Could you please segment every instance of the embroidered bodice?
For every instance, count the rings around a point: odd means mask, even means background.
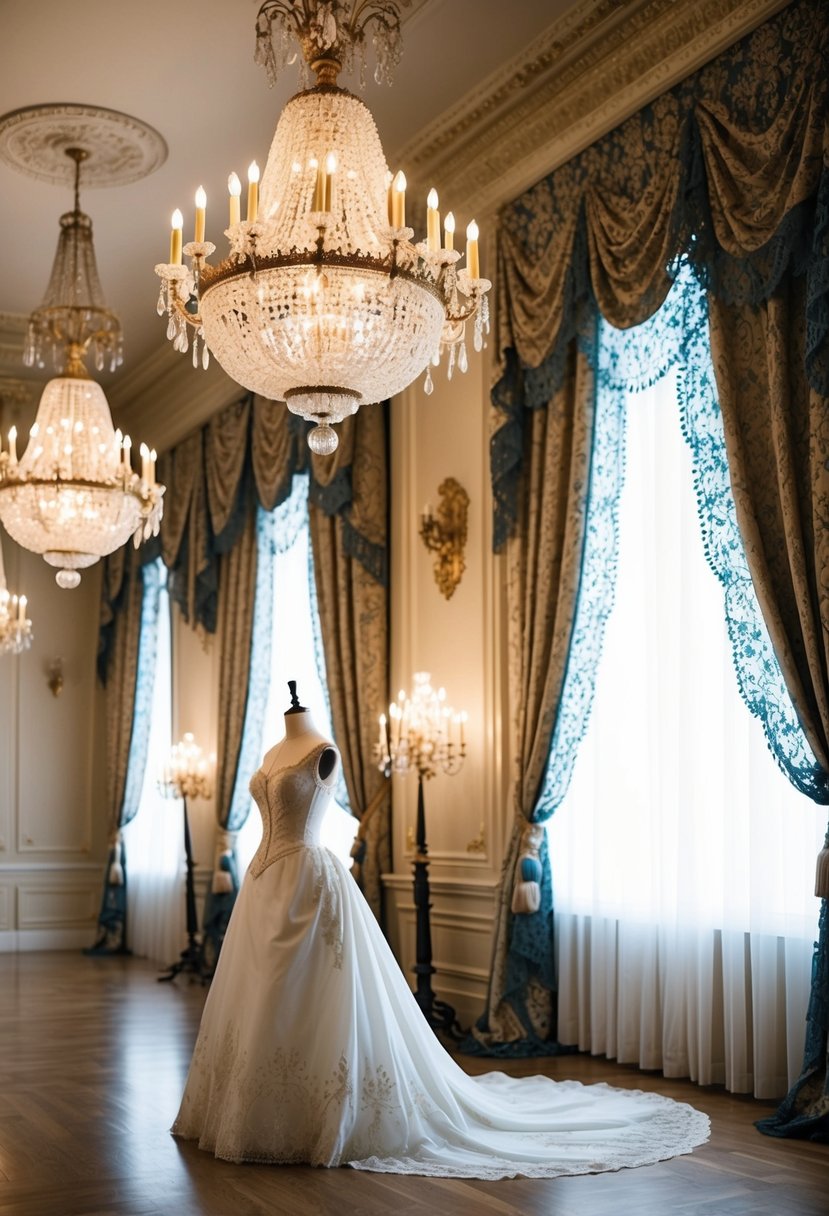
[[[336,777],[339,756],[332,744],[322,741],[296,763],[256,771],[250,781],[250,792],[257,804],[263,821],[263,836],[249,868],[251,875],[257,876],[278,858],[301,848],[319,845],[321,825]],[[326,752],[333,753],[334,761],[324,779],[320,774],[320,765]]]

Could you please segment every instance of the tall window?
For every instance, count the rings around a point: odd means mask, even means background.
[[[260,533],[259,560],[272,562],[271,599],[270,676],[258,760],[285,735],[284,714],[290,703],[288,680],[296,680],[300,702],[311,711],[315,724],[322,734],[334,739],[325,684],[325,674],[315,589],[308,517],[308,476],[295,476],[291,498],[270,515]],[[346,797],[341,776],[321,830],[323,842],[350,867],[350,850],[358,823],[345,808]],[[236,842],[240,871],[243,875],[257,846],[261,833],[260,815],[254,805]]]
[[[159,559],[158,565],[162,582],[160,590],[157,621],[144,625],[157,630],[155,667],[152,694],[152,712],[148,747],[138,812],[124,830],[128,888],[128,943],[135,953],[163,963],[177,957],[184,934],[184,904],[181,881],[184,857],[182,807],[180,801],[163,798],[158,789],[158,779],[168,758],[172,738],[171,651],[170,607],[165,568]]]
[[[652,388],[630,397],[627,412],[627,463],[619,511],[620,549],[615,603],[607,626],[590,725],[578,753],[568,793],[548,826],[557,910],[560,1039],[618,1059],[764,1096],[781,1096],[800,1067],[816,906],[813,896],[814,858],[823,834],[813,803],[794,789],[771,756],[760,728],[739,697],[724,618],[722,589],[707,565],[701,540],[689,450],[681,434],[674,375],[668,375]]]

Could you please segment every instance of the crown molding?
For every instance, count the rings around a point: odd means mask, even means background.
[[[463,201],[464,211],[482,216],[494,211],[711,59],[782,8],[790,0],[682,0],[580,0],[566,15],[549,27],[526,51],[491,76],[400,150],[399,159],[419,189],[434,184],[447,195]]]
[[[240,399],[245,390],[222,370],[214,358],[206,371],[193,369],[190,358],[174,352],[170,344],[165,342],[130,372],[120,376],[107,391],[114,420],[122,429],[162,452],[173,446],[193,430],[202,425],[218,410]]]

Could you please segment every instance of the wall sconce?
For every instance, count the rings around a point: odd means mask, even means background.
[[[62,658],[59,657],[51,661],[47,666],[47,684],[53,696],[57,698],[62,693],[64,685],[64,676],[63,671]]]
[[[427,549],[435,554],[433,566],[435,580],[441,592],[447,600],[451,598],[465,570],[464,551],[467,538],[467,521],[469,498],[467,491],[452,477],[445,479],[438,488],[439,501],[436,516],[432,515],[430,505],[426,506],[421,517],[419,532]]]

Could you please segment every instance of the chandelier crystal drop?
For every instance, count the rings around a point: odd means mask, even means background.
[[[355,6],[335,2],[266,0],[258,13],[256,60],[266,66],[270,79],[289,59],[289,37],[298,37],[306,63],[317,76],[316,86],[292,97],[281,113],[262,178],[255,163],[249,169],[246,218],[241,220],[241,184],[235,172],[229,179],[229,255],[215,267],[206,261],[216,247],[204,239],[206,199],[202,190],[196,200],[195,239],[183,247],[190,266],[182,265],[182,213],[174,213],[169,261],[154,268],[162,281],[158,312],[167,315],[167,333],[177,350],[187,351],[189,327],[237,383],[267,398],[285,401],[291,411],[316,424],[308,439],[313,451],[330,452],[337,446],[332,427],[362,406],[396,395],[425,371],[430,392],[429,367],[448,349],[451,366],[466,367],[466,322],[474,322],[473,346],[480,351],[488,327],[487,280],[479,277],[477,227],[467,229],[466,267],[457,269],[461,254],[453,248],[454,220],[448,215],[442,248],[437,194],[429,193],[426,241],[415,243],[405,220],[405,177],[390,174],[371,113],[362,101],[336,84],[338,73],[359,55],[363,63],[367,32],[371,33],[380,79],[387,79],[399,56],[400,19],[394,2],[371,2]]]
[[[0,656],[7,654],[18,654],[28,649],[32,641],[32,623],[27,614],[27,596],[10,595],[7,587],[4,568],[2,547],[0,544]]]
[[[114,429],[104,390],[87,376],[82,357],[91,350],[99,367],[105,355],[113,368],[120,361],[121,333],[117,318],[97,302],[101,296],[91,241],[91,225],[79,209],[79,168],[86,154],[72,147],[66,152],[75,162],[75,211],[61,220],[62,234],[46,300],[31,316],[27,361],[43,365],[44,342],[49,344],[55,363],[65,374],[46,383],[26,450],[18,460],[16,427],[9,430],[7,451],[0,448],[0,519],[16,542],[58,568],[55,581],[64,589],[78,586],[81,571],[124,544],[132,534],[136,544],[159,531],[164,488],[155,479],[156,453],[141,445],[141,475],[132,470],[130,439]],[[68,220],[86,220],[76,231],[88,234],[88,247],[73,277],[62,260],[66,256]],[[75,253],[84,246],[73,237]]]

